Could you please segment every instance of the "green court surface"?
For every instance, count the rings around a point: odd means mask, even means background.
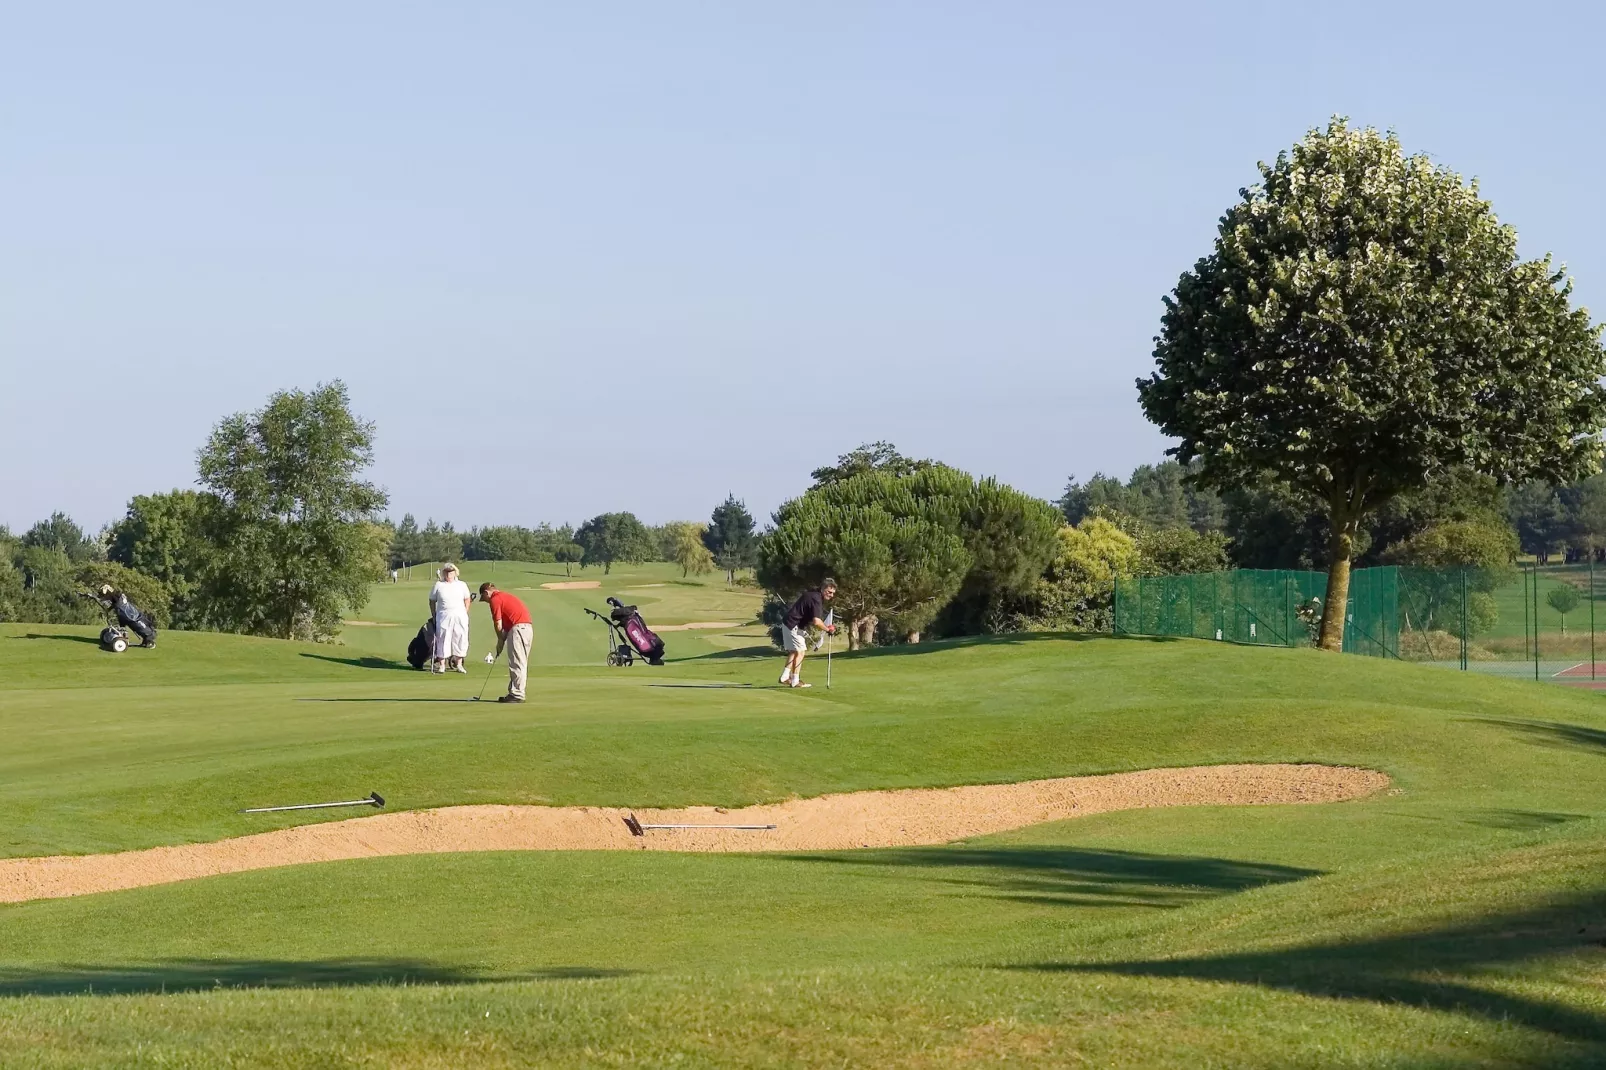
[[[1021,635],[838,655],[832,690],[779,690],[751,590],[682,584],[658,566],[612,576],[601,590],[528,591],[539,654],[525,707],[467,702],[481,676],[437,678],[395,666],[423,614],[423,582],[386,586],[335,646],[168,632],[155,651],[99,652],[88,628],[0,625],[0,856],[100,852],[222,838],[331,816],[237,815],[242,806],[381,793],[398,809],[480,802],[727,806],[859,789],[995,782],[1190,764],[1300,760],[1369,766],[1394,778],[1384,794],[1337,805],[1137,810],[1041,825],[946,846],[786,855],[518,852],[381,858],[276,869],[85,897],[0,906],[0,1066],[1107,1066],[1588,1067],[1606,1062],[1606,713],[1598,694],[1377,659],[1193,641]],[[604,668],[601,629],[579,611],[610,593],[639,604],[651,624],[730,620],[744,628],[667,633],[669,665]],[[498,565],[488,578],[555,582],[542,566]],[[476,606],[475,653],[486,648],[485,611]]]

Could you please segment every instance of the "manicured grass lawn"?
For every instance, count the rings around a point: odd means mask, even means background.
[[[1195,763],[1314,760],[1374,766],[1395,778],[1389,794],[1333,806],[1136,811],[1044,825],[946,847],[790,856],[522,853],[390,858],[264,871],[120,893],[0,907],[0,1065],[303,1066],[621,1065],[1590,1066],[1606,1061],[1606,711],[1600,696],[1371,659],[1195,642],[1032,637],[940,644],[840,658],[833,690],[775,690],[776,657],[716,650],[657,669],[538,664],[526,707],[463,703],[480,677],[432,678],[348,655],[375,627],[333,649],[170,632],[157,650],[112,657],[72,638],[92,630],[0,625],[0,855],[106,850],[229,836],[290,823],[233,814],[241,805],[382,792],[396,808],[492,801],[658,805],[743,802],[866,788],[984,782]],[[716,585],[630,591],[650,621],[738,619],[704,612],[737,593]],[[539,648],[565,649],[563,599],[600,604],[602,591],[530,593]],[[383,592],[362,619],[383,620],[406,609],[405,589]]]

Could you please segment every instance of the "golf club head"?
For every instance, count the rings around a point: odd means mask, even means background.
[[[372,801],[376,808],[383,808],[385,805],[385,800],[376,792],[370,794],[370,800]]]
[[[632,813],[624,817],[624,822],[633,836],[639,837],[644,836],[644,830],[636,816]]]

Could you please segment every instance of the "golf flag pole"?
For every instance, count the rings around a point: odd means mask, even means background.
[[[830,690],[832,681],[831,662],[833,632],[828,630],[825,637],[827,654],[827,689]],[[834,625],[834,610],[828,612],[825,621],[828,627]]]

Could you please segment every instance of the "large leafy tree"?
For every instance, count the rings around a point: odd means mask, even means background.
[[[703,542],[718,566],[725,571],[729,582],[734,582],[736,570],[754,566],[757,561],[759,538],[755,531],[755,522],[744,503],[730,494],[725,501],[714,509],[709,523],[702,536]]]
[[[387,501],[385,493],[360,477],[372,461],[373,426],[353,415],[344,383],[336,381],[307,392],[296,390],[275,393],[258,412],[236,414],[219,422],[198,458],[199,481],[218,498],[217,556],[206,585],[207,614],[223,629],[283,638],[326,639],[338,630],[343,613],[366,604],[370,584],[384,568],[391,533],[374,520]]]
[[[654,554],[655,547],[647,529],[633,513],[627,512],[602,513],[585,522],[574,534],[574,542],[583,548],[582,565],[602,564],[605,574],[610,573],[612,563],[637,563],[648,559]]]
[[[160,581],[171,602],[171,622],[178,627],[205,627],[206,609],[202,596],[204,584],[215,563],[215,530],[219,521],[221,501],[214,495],[190,490],[177,490],[167,493],[136,496],[130,502],[125,517],[112,526],[107,555],[110,560]]]
[[[1181,443],[1172,451],[1182,463],[1198,462],[1198,481],[1225,489],[1271,476],[1324,508],[1329,521],[1328,588],[1319,641],[1325,649],[1340,650],[1351,560],[1362,520],[1381,504],[1457,465],[1504,480],[1575,479],[1599,463],[1599,429],[1606,418],[1606,355],[1585,311],[1570,307],[1571,285],[1549,260],[1519,261],[1514,230],[1501,224],[1476,189],[1424,156],[1406,156],[1397,138],[1335,120],[1279,156],[1221,219],[1214,250],[1182,277],[1166,304],[1155,352],[1157,371],[1137,384],[1145,415]]]
[[[45,520],[37,522],[21,537],[21,544],[26,547],[36,547],[62,553],[75,563],[91,560],[98,556],[99,547],[95,540],[87,536],[82,529],[65,514],[58,511]]]

